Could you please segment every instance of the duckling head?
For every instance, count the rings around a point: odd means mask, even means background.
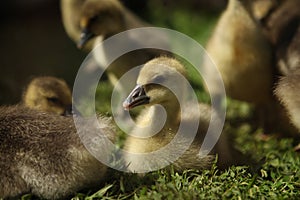
[[[80,24],[81,34],[80,39],[77,45],[79,48],[83,48],[87,42],[96,37],[101,36],[105,38],[112,35],[120,32],[125,29],[125,24],[124,17],[122,13],[123,8],[120,2],[116,0],[88,0],[83,4],[80,20]]]
[[[23,99],[22,100],[24,105],[32,109],[38,110],[46,112],[59,114],[62,115],[71,113],[72,103],[72,97],[71,92],[69,88],[64,80],[53,77],[37,77],[32,80],[27,87],[23,95]]]
[[[124,109],[128,110],[141,105],[145,105],[149,106],[159,104],[167,108],[174,109],[180,98],[184,96],[185,87],[185,83],[183,80],[186,74],[185,69],[177,60],[171,58],[165,57],[159,57],[161,58],[156,58],[150,61],[144,65],[139,74],[137,81],[137,85],[129,95],[123,104]]]

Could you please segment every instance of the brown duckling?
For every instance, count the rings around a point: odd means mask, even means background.
[[[124,149],[131,153],[124,159],[128,162],[128,166],[131,171],[139,171],[148,170],[150,163],[142,161],[131,154],[146,153],[150,153],[161,149],[173,140],[180,126],[186,127],[183,137],[173,148],[169,149],[163,160],[168,161],[173,156],[172,151],[176,152],[183,144],[189,147],[180,158],[173,163],[177,171],[181,171],[185,169],[202,169],[209,168],[212,164],[214,160],[215,154],[219,154],[219,165],[225,167],[235,163],[236,157],[233,156],[233,153],[225,134],[224,132],[211,152],[207,155],[202,157],[199,154],[200,147],[207,132],[213,113],[210,106],[202,104],[188,104],[184,105],[185,111],[182,115],[180,110],[182,105],[179,102],[185,98],[186,84],[181,77],[185,75],[185,68],[177,60],[166,57],[159,57],[146,63],[141,70],[137,80],[137,86],[123,103],[124,109],[131,109],[138,106],[144,105],[145,107],[137,118],[136,125],[126,139]],[[189,137],[191,137],[192,131],[190,128],[194,122],[198,122],[199,119],[199,126],[193,131],[197,132],[195,138],[190,146],[183,142]],[[162,126],[164,113],[157,104],[163,106],[165,110],[166,120]],[[215,126],[219,125],[220,121],[216,120],[211,122]],[[162,160],[157,160],[153,157],[153,162],[159,162]],[[178,93],[175,95],[168,86]]]
[[[285,135],[290,134],[294,137],[299,131],[299,123],[297,123],[297,103],[298,99],[297,93],[300,89],[297,83],[299,79],[300,57],[299,58],[300,48],[300,13],[299,0],[292,0],[288,1],[279,0],[273,1],[273,5],[268,14],[264,18],[262,22],[265,34],[272,45],[272,49],[274,52],[274,64],[276,65],[278,74],[283,75],[274,86],[276,86],[275,93],[279,100],[286,109],[277,111],[276,115],[282,115],[281,119],[275,124],[281,123],[284,127],[283,131]],[[289,120],[286,116],[285,110],[289,111],[288,112],[289,117],[298,130],[291,126]]]
[[[72,95],[70,89],[67,84],[63,79],[56,78],[54,77],[46,76],[44,77],[37,77],[31,80],[24,92],[22,99],[22,103],[29,108],[47,112],[55,113],[61,115],[67,114],[71,114],[72,100]]]
[[[281,77],[277,84],[275,91],[276,95],[287,111],[290,119],[293,124],[297,129],[299,134],[300,128],[300,117],[299,112],[300,98],[299,94],[300,88],[299,80],[300,81],[300,26],[300,14],[292,11],[296,9],[300,10],[297,8],[293,8],[295,1],[290,1],[289,3],[285,2],[280,10],[282,14],[287,13],[291,10],[291,13],[289,17],[294,17],[291,19],[286,21],[285,27],[288,27],[284,30],[280,30],[286,34],[289,30],[291,35],[290,38],[284,37],[278,40],[282,39],[282,44],[281,49],[277,49],[277,61],[281,71],[285,75]],[[286,6],[285,12],[281,11]],[[289,18],[285,16],[284,19]],[[288,10],[287,8],[292,8]]]
[[[275,52],[275,63],[277,64],[278,70],[281,75],[285,75],[289,73],[299,66],[299,54],[300,50],[299,46],[300,40],[299,41],[300,31],[300,13],[299,0],[290,0],[288,1],[278,0],[275,8],[270,13],[263,22],[263,26],[266,34],[272,45]]]
[[[25,107],[21,105],[0,107],[0,178],[0,198],[13,198],[26,193],[31,193],[41,198],[48,199],[62,199],[74,194],[78,191],[86,188],[90,189],[99,185],[103,179],[105,175],[107,167],[91,155],[86,149],[79,138],[78,131],[86,131],[81,136],[95,130],[91,130],[91,124],[87,123],[83,129],[76,129],[74,123],[75,118],[60,116],[55,114],[42,112]],[[99,122],[102,126],[96,129],[98,133],[103,133],[112,140],[114,139],[114,132],[111,126],[105,118],[99,117]],[[103,152],[109,151],[103,146]]]

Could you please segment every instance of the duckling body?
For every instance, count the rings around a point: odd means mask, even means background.
[[[222,76],[227,95],[235,99],[250,102],[257,104],[264,104],[270,100],[272,96],[273,72],[271,64],[271,51],[269,43],[263,34],[261,28],[250,13],[250,9],[247,1],[243,2],[236,0],[229,0],[227,8],[220,18],[212,35],[207,44],[206,49],[209,55],[215,63]],[[210,64],[204,63],[204,65],[209,82],[206,84],[211,84],[214,89],[213,95],[218,95],[219,92],[217,86],[214,87],[214,78],[215,74],[210,72]]]
[[[211,120],[211,110],[209,106],[202,104],[188,104],[182,116],[180,110],[181,106],[178,99],[184,98],[185,82],[180,81],[178,74],[185,74],[185,69],[177,60],[165,57],[160,57],[150,61],[144,65],[140,72],[137,82],[137,86],[129,96],[123,105],[127,110],[140,105],[145,105],[146,107],[137,118],[136,123],[137,125],[127,137],[124,148],[131,153],[147,153],[159,150],[172,141],[177,133],[180,125],[186,128],[183,137],[176,146],[176,148],[170,149],[164,160],[171,160],[168,156],[172,155],[172,151],[176,152],[183,145],[188,145],[183,142],[191,136],[193,130],[189,129],[195,121],[199,120],[199,124],[195,138],[192,143],[179,159],[175,161],[174,165],[178,171],[191,168],[198,169],[204,169],[210,167],[214,161],[216,150],[223,150],[218,152],[220,156],[221,165],[232,164],[233,159],[231,158],[230,149],[227,143],[226,136],[223,134],[213,151],[208,155],[201,157],[199,153],[200,148],[206,134],[208,126]],[[129,170],[136,171],[146,166],[142,165],[146,164],[141,161],[129,163]],[[159,104],[165,108],[166,116],[166,120],[161,128],[156,134],[157,127],[161,127],[163,112],[157,104]],[[174,88],[178,93],[177,97],[168,89],[158,84],[165,84],[174,86]],[[162,81],[157,84],[151,84],[158,79]],[[128,156],[128,161],[135,158]],[[142,126],[148,127],[140,131]],[[217,122],[211,122],[216,124]]]
[[[280,1],[272,1],[272,7],[262,20],[262,27],[267,38],[270,42],[272,46],[272,50],[274,51],[274,66],[276,66],[277,75],[283,76],[279,78],[276,77],[275,94],[285,109],[281,107],[272,114],[280,117],[275,124],[280,124],[285,135],[289,134],[295,136],[299,130],[299,120],[297,112],[299,103],[298,91],[300,91],[299,85],[296,83],[299,79],[300,57],[299,58],[300,48],[300,10],[299,6],[300,0]],[[298,131],[289,123],[292,122],[298,129]],[[288,117],[286,114],[287,110]]]
[[[65,198],[84,188],[90,188],[99,185],[105,174],[107,167],[94,158],[85,148],[82,144],[74,124],[73,118],[65,117],[54,114],[41,112],[27,108],[21,105],[0,107],[0,178],[0,197],[4,198],[15,197],[27,193],[32,193],[39,197],[47,199],[58,199]],[[114,135],[109,124],[105,124],[104,128],[100,129],[112,139]],[[90,130],[87,126],[86,131]]]
[[[29,108],[38,110],[46,112],[55,113],[61,115],[71,113],[72,101],[72,97],[71,92],[66,82],[62,79],[57,78],[48,76],[43,77],[37,77],[31,80],[23,93],[22,102],[23,105]]]
[[[300,21],[300,15],[299,0],[291,0],[289,1],[278,1],[277,5],[268,16],[264,21],[263,25],[266,34],[272,45],[275,52],[275,62],[277,66],[278,70],[281,75],[285,75],[290,73],[291,71],[299,66],[299,51]]]
[[[294,73],[288,75],[281,78],[275,90],[275,93],[279,99],[286,109],[293,125],[298,129],[298,134],[300,131],[300,65],[299,68],[293,72]]]

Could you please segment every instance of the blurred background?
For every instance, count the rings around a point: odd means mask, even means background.
[[[0,62],[0,104],[13,104],[19,101],[24,87],[29,80],[35,76],[46,75],[56,76],[65,79],[71,88],[77,72],[86,55],[81,51],[77,49],[75,44],[69,39],[64,30],[61,20],[59,4],[59,0],[4,0],[0,8],[0,38],[1,44],[0,53],[1,57]],[[226,0],[188,0],[184,1],[166,0],[121,0],[123,4],[143,19],[155,26],[165,27],[177,30],[188,35],[202,44],[204,44],[211,31],[218,16],[226,4]]]

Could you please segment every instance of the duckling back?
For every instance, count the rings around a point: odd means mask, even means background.
[[[92,156],[85,148],[81,142],[76,129],[72,118],[65,117],[47,113],[44,113],[18,105],[17,106],[3,107],[0,108],[0,170],[0,196],[4,198],[13,197],[26,193],[31,193],[45,199],[58,199],[67,197],[82,189],[99,185],[105,174],[106,170],[106,166],[101,163]]]

